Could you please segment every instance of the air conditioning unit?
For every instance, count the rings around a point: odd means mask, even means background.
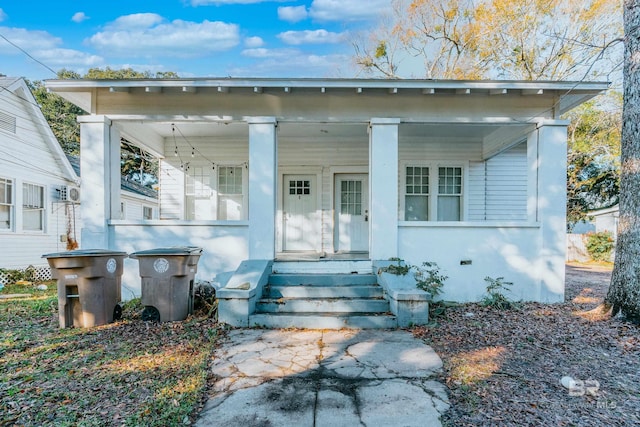
[[[76,186],[62,186],[60,190],[60,200],[66,202],[79,203],[80,201],[80,188]]]

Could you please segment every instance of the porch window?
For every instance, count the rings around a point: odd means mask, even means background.
[[[13,226],[13,180],[4,178],[0,178],[0,230],[11,230]]]
[[[437,221],[459,221],[461,217],[462,179],[462,168],[458,167],[439,167],[438,178],[438,200]]]
[[[246,195],[247,191],[246,184],[245,168],[240,166],[219,166],[214,169],[209,166],[190,167],[187,174],[185,193],[186,201],[186,218],[198,220],[246,220]]]
[[[405,221],[427,221],[429,214],[429,167],[423,167],[410,166],[406,168]]]
[[[404,188],[404,221],[458,221],[462,220],[463,168],[458,166],[420,165],[410,165],[405,167]]]
[[[44,199],[44,187],[40,185],[25,183],[23,185],[23,230],[28,231],[44,231],[45,208]]]
[[[223,220],[240,220],[244,219],[243,208],[244,204],[243,187],[243,167],[238,167],[224,166],[219,168],[218,177],[218,219]]]

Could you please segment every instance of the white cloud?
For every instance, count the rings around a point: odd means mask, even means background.
[[[344,68],[349,66],[351,59],[348,55],[337,54],[327,55],[318,55],[308,54],[292,49],[279,49],[270,51],[263,48],[263,56],[254,56],[258,61],[249,67],[239,67],[227,70],[230,75],[239,76],[251,76],[255,77],[260,76],[279,77],[292,75],[292,70],[295,70],[295,76],[300,77],[339,77],[342,72],[350,73]]]
[[[249,48],[256,48],[260,47],[264,45],[264,40],[260,37],[255,36],[253,37],[246,37],[244,41],[244,45]]]
[[[73,22],[80,23],[90,18],[83,12],[76,12],[72,17],[71,19]]]
[[[8,17],[6,13],[0,8],[0,22],[1,22],[7,18]]]
[[[96,67],[101,65],[105,62],[102,57],[71,49],[55,48],[57,49],[37,50],[32,52],[33,56],[50,66],[57,66],[66,68],[71,67],[75,68],[79,66],[90,67]]]
[[[36,59],[53,68],[63,67],[73,69],[80,67],[92,67],[99,66],[105,62],[102,57],[77,50],[62,48],[63,40],[44,31],[33,31],[20,28],[0,27],[0,31],[7,39],[27,52]],[[0,40],[0,54],[5,55],[25,55],[20,50],[3,40]]]
[[[281,48],[283,49],[276,49],[256,48],[254,49],[245,49],[240,53],[244,56],[254,58],[290,58],[288,57],[299,55],[299,51],[295,49]]]
[[[270,0],[191,0],[190,2],[192,6],[196,6],[217,5],[215,6],[230,4],[249,4],[265,2]]]
[[[281,20],[286,21],[291,23],[295,23],[303,20],[308,17],[308,12],[305,6],[304,5],[300,6],[294,6],[278,7],[278,18]]]
[[[205,20],[200,23],[180,20],[169,22],[156,14],[146,13],[122,16],[106,26],[103,31],[96,33],[84,42],[109,55],[121,55],[129,57],[162,56],[192,57],[205,56],[212,52],[227,50],[239,44],[240,40],[238,25],[221,22],[213,22]]]
[[[370,0],[366,1],[358,0],[313,0],[309,10],[309,16],[318,21],[351,21],[372,19],[377,17],[382,13],[391,9],[391,2],[387,0]]]
[[[151,13],[138,13],[136,14],[132,14],[119,17],[111,23],[107,24],[106,28],[111,29],[120,29],[124,30],[131,29],[135,29],[141,27],[150,27],[154,25],[159,24],[164,21],[163,17],[157,14]]]
[[[285,43],[290,45],[313,44],[321,44],[338,43],[342,42],[345,38],[346,33],[340,33],[330,32],[323,29],[317,30],[295,31],[289,31],[278,34],[277,37]]]
[[[53,36],[47,32],[38,30],[34,31],[21,28],[0,27],[0,32],[10,41],[21,48],[27,51],[52,49],[62,44],[62,39]],[[7,54],[15,54],[24,55],[18,49],[3,40],[0,40],[0,53]]]

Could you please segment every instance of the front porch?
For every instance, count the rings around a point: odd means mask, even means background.
[[[81,118],[83,246],[133,251],[168,245],[194,245],[204,248],[197,275],[204,280],[216,280],[238,271],[243,262],[271,262],[304,256],[308,262],[327,270],[324,262],[362,257],[372,261],[401,258],[416,266],[425,261],[437,262],[449,276],[442,298],[464,301],[477,299],[483,292],[483,278],[503,276],[516,283],[517,299],[557,302],[563,298],[564,267],[566,122],[558,119],[562,113],[605,89],[607,84],[579,82],[493,82],[278,79],[181,79],[128,81],[49,81],[46,86],[90,112]],[[121,137],[160,158],[160,220],[133,221],[119,220],[119,146]],[[123,281],[135,296],[139,281],[126,265]]]

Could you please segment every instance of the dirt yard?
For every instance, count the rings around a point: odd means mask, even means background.
[[[448,308],[443,316],[436,320],[437,326],[415,327],[414,332],[432,346],[443,359],[445,368],[442,380],[448,385],[451,408],[442,421],[447,426],[640,426],[640,327],[589,312],[601,303],[608,289],[611,273],[608,267],[585,265],[567,265],[566,303],[550,305],[528,303],[511,310],[499,310],[476,304],[469,304]],[[575,380],[571,389],[565,387],[559,382],[566,375]]]

